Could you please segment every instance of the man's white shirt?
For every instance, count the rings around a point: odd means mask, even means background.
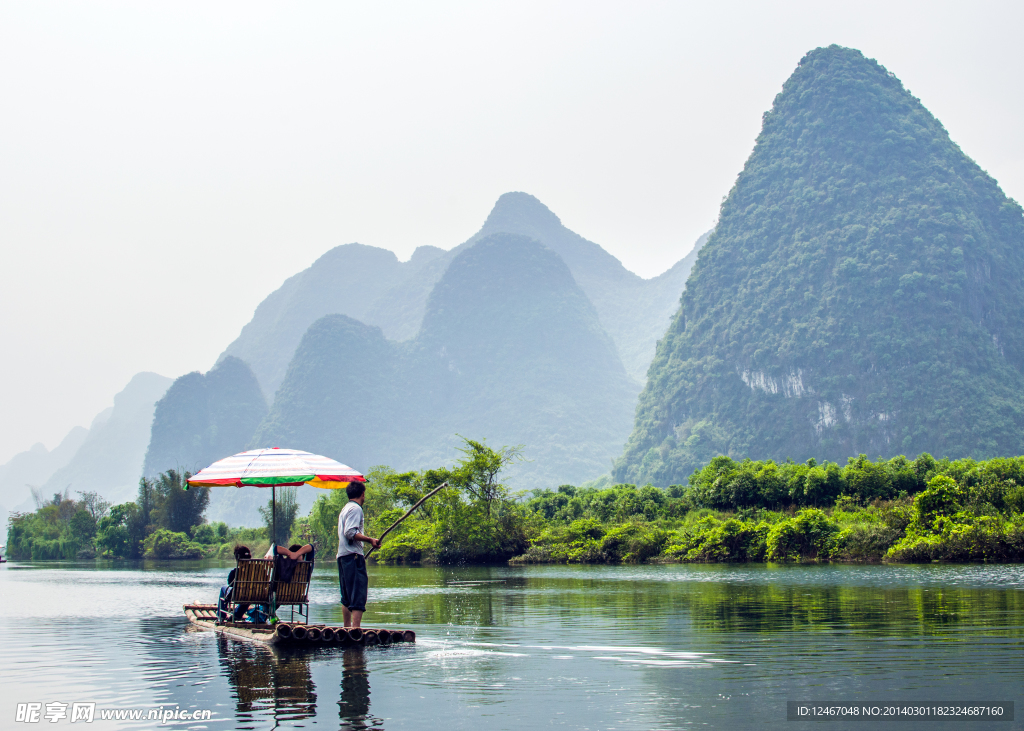
[[[339,515],[338,528],[339,540],[337,558],[350,554],[363,554],[362,542],[353,540],[354,536],[358,533],[363,533],[363,512],[361,506],[356,502],[350,500],[344,507]]]

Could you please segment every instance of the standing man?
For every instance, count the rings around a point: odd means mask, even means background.
[[[375,548],[379,547],[381,541],[364,535],[364,519],[362,507],[365,500],[365,484],[361,482],[352,482],[345,488],[349,501],[344,507],[339,515],[338,528],[339,541],[337,558],[341,599],[343,609],[344,627],[359,628],[367,599],[368,579],[362,543],[368,543]]]

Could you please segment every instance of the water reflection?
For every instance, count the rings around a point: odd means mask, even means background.
[[[278,726],[316,717],[318,697],[312,671],[314,663],[341,664],[341,673],[339,707],[340,728],[347,731],[383,731],[383,720],[370,714],[370,683],[365,650],[358,648],[286,648],[282,649],[236,640],[217,634],[217,649],[220,662],[235,701],[235,716],[239,729],[261,727],[269,716]]]
[[[315,717],[317,696],[311,670],[311,658],[309,652],[284,652],[258,644],[233,640],[218,634],[217,639],[218,655],[236,702],[237,720],[253,723],[257,717],[271,716],[276,722],[300,720]],[[253,726],[239,725],[239,729]]]
[[[365,652],[360,649],[349,649],[344,651],[339,708],[340,728],[344,730],[363,731],[367,729],[383,729],[383,720],[370,715],[370,687]]]
[[[394,729],[423,727],[426,719],[443,719],[446,731],[486,728],[686,728],[695,725],[756,731],[787,729],[785,701],[833,698],[880,701],[1017,701],[1020,708],[1024,659],[1024,565],[858,567],[822,566],[465,567],[373,567],[371,611],[364,623],[415,629],[418,642],[354,651],[332,648],[279,651],[190,627],[181,614],[181,602],[214,595],[223,580],[223,567],[138,567],[128,570],[5,564],[0,570],[0,622],[5,629],[4,659],[0,666],[0,718],[13,716],[15,702],[96,702],[100,708],[212,709],[215,723],[176,726],[195,729],[246,728]],[[340,624],[336,581],[314,575],[311,621]],[[990,724],[960,724],[948,728],[995,728]],[[111,724],[103,728],[131,729],[139,724]],[[901,731],[928,725],[899,723]]]
[[[1006,616],[1024,616],[1024,592],[983,587],[917,584],[905,585],[877,585],[795,582],[791,571],[773,573],[764,569],[719,570],[720,582],[705,581],[698,571],[684,580],[670,580],[678,567],[668,567],[660,575],[650,568],[634,578],[626,572],[592,571],[585,567],[547,571],[474,567],[462,570],[458,578],[440,575],[429,585],[419,587],[416,596],[392,589],[379,592],[374,609],[388,616],[397,615],[419,624],[470,627],[531,626],[541,623],[567,629],[578,625],[581,616],[608,626],[627,624],[635,630],[658,632],[681,628],[702,633],[765,633],[854,631],[862,634],[886,636],[894,632],[938,637],[964,632],[1022,637],[1024,630],[1017,622],[1007,626]],[[1020,574],[1019,567],[1002,567],[1005,573]],[[818,572],[840,574],[844,572],[821,567]]]

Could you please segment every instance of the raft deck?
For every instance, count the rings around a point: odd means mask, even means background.
[[[278,646],[332,646],[347,647],[385,645],[402,642],[415,642],[415,633],[411,630],[372,629],[355,629],[323,624],[309,624],[280,621],[274,624],[258,624],[239,622],[217,622],[215,604],[188,604],[183,606],[184,613],[191,623],[202,628],[212,630],[238,638]]]

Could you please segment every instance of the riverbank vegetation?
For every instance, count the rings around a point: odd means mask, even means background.
[[[986,460],[936,460],[929,455],[873,461],[861,454],[846,463],[737,461],[721,455],[693,474],[685,486],[565,486],[513,494],[501,480],[502,471],[522,457],[516,448],[491,449],[483,443],[465,439],[463,458],[450,467],[400,473],[383,466],[369,471],[366,505],[367,534],[378,535],[427,493],[447,482],[447,486],[392,532],[374,559],[384,563],[548,563],[874,561],[1024,561],[1024,457]],[[59,494],[33,513],[14,515],[9,522],[7,550],[13,559],[229,557],[238,542],[257,547],[268,542],[269,526],[232,529],[222,523],[209,524],[201,517],[209,497],[204,489],[182,489],[188,474],[171,471],[154,480],[141,480],[136,501],[111,507],[91,493],[76,501]],[[294,491],[279,495],[278,532],[290,542],[313,543],[321,556],[332,556],[337,546],[337,518],[347,499],[342,489],[320,494],[307,516],[299,516]]]
[[[514,563],[561,563],[803,561],[1024,561],[1024,458],[941,461],[924,454],[913,460],[902,457],[873,461],[862,455],[845,464],[807,462],[737,461],[721,456],[691,476],[688,485],[664,489],[623,484],[604,487],[563,486],[513,496],[497,482],[498,471],[512,459],[479,443],[467,442],[466,459],[450,470],[402,473],[379,467],[371,473],[366,508],[371,536],[379,533],[432,488],[448,479],[451,485],[393,532],[376,556],[379,561],[392,563],[510,561]],[[322,496],[308,518],[308,534],[332,550],[336,541],[336,515],[345,501],[343,495]],[[490,483],[487,502],[477,484]]]
[[[206,488],[184,489],[189,473],[170,470],[153,479],[141,479],[135,501],[112,506],[94,493],[78,493],[80,499],[72,499],[67,492],[54,494],[49,500],[37,496],[37,510],[30,513],[16,513],[9,517],[6,550],[8,557],[15,560],[57,560],[105,558],[122,559],[193,559],[218,556],[230,556],[236,541],[259,539],[265,541],[265,529],[231,529],[224,523],[207,523],[203,516],[210,498]]]
[[[780,463],[719,457],[690,477],[689,485],[661,489],[620,485],[600,490],[562,486],[556,491],[540,491],[524,504],[528,512],[543,518],[543,527],[525,554],[511,559],[515,562],[577,562],[658,561],[698,562],[787,561],[1024,561],[1024,458],[976,460],[936,460],[926,453],[913,461],[903,457],[872,461],[861,455],[842,467],[834,463]]]

